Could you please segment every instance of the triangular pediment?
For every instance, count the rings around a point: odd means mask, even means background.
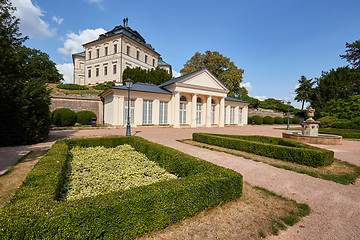
[[[200,87],[209,88],[219,90],[227,90],[227,88],[207,69],[204,69],[204,70],[197,73],[198,74],[190,75],[189,77],[182,79],[184,80],[179,81],[179,83]]]

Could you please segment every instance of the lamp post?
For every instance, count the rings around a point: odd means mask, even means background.
[[[128,89],[128,103],[127,116],[128,114],[127,119],[127,123],[126,136],[131,136],[131,132],[130,117],[130,90],[133,84],[133,80],[132,80],[129,78],[124,81],[126,86]]]
[[[288,117],[287,126],[287,130],[290,130],[289,122],[290,112],[290,106],[291,102],[289,101],[287,102],[288,108]]]

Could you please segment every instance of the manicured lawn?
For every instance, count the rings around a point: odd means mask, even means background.
[[[326,128],[319,128],[319,133],[326,134],[339,135],[343,137],[343,138],[356,139],[360,139],[360,130],[350,129],[344,129]]]

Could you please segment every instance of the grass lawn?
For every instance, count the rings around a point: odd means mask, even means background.
[[[97,90],[90,86],[86,86],[90,89],[86,90],[74,90],[62,89],[55,87],[58,85],[56,84],[48,84],[49,88],[51,88],[53,94],[73,94],[86,95],[84,94],[98,95],[102,92],[104,91],[102,90]]]
[[[356,179],[360,176],[360,167],[337,159],[329,166],[318,167],[316,168],[299,164],[270,158],[256,155],[241,151],[216,146],[197,142],[187,139],[185,140],[180,140],[181,142],[208,149],[223,152],[242,157],[256,161],[263,162],[272,166],[308,175],[314,177],[332,181],[337,182],[343,184],[348,184],[355,183]]]
[[[319,128],[318,132],[322,134],[338,135],[348,139],[360,139],[360,130],[352,129],[344,129],[326,128]],[[290,128],[290,130],[296,131],[300,131],[301,129],[301,127],[296,127],[294,128]],[[282,130],[286,130],[286,128],[274,128],[277,129]]]

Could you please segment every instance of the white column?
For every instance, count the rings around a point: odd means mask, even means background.
[[[224,115],[225,99],[223,98],[221,98],[220,103],[220,109],[219,113],[220,111],[219,120],[219,127],[224,127]]]
[[[209,96],[207,97],[206,108],[206,127],[211,127],[211,98],[212,100],[211,96]]]
[[[159,125],[159,117],[160,105],[160,101],[157,99],[156,98],[153,102],[152,114],[153,118],[153,124],[155,125]]]
[[[179,114],[180,108],[180,93],[178,92],[175,93],[174,114],[174,128],[179,128],[180,126],[180,118],[179,120],[180,116]]]
[[[135,101],[134,124],[135,126],[140,125],[142,125],[143,111],[143,98],[137,98]]]
[[[191,127],[195,128],[196,126],[196,115],[197,99],[197,95],[195,94],[194,93],[192,97],[191,112],[191,124],[190,122]]]
[[[248,123],[248,106],[244,106],[242,110],[242,125],[247,125]]]
[[[119,125],[123,126],[125,125],[124,122],[124,108],[125,110],[124,106],[125,102],[124,100],[124,96],[120,96],[119,101],[119,115],[118,113],[119,119]]]
[[[234,115],[235,113],[234,119],[234,123],[237,125],[239,125],[239,106],[236,106],[235,108],[235,112]]]
[[[225,125],[227,124],[230,125],[230,110],[231,106],[229,105],[225,107],[226,114],[225,112],[226,116],[226,120]]]
[[[121,124],[119,122],[119,107],[120,109],[119,102],[119,98],[118,96],[114,96],[114,103],[113,110],[114,108],[113,117],[113,125],[117,126],[117,125]]]

